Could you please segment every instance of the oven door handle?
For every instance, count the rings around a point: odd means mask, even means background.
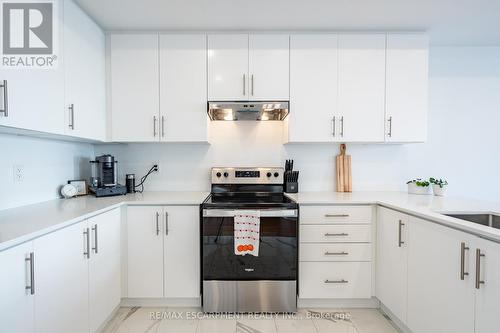
[[[283,209],[279,210],[259,210],[261,217],[298,217],[298,212],[294,209]],[[212,209],[203,209],[203,217],[233,217],[238,214],[239,211],[245,211],[243,210],[234,210]]]

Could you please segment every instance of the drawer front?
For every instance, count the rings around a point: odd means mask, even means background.
[[[309,243],[303,243],[299,245],[299,260],[302,261],[330,262],[347,261],[371,261],[372,257],[372,244],[366,243],[338,243],[334,244],[328,243],[319,244]]]
[[[372,222],[372,206],[301,206],[300,211],[300,220],[301,224],[367,224]]]
[[[301,262],[299,266],[299,298],[331,298],[335,299],[350,298],[359,298],[363,299],[372,297],[372,291],[371,284],[372,280],[371,273],[372,271],[370,262]]]
[[[371,225],[301,225],[299,238],[301,243],[302,242],[306,243],[317,242],[371,242],[372,233],[371,230]]]

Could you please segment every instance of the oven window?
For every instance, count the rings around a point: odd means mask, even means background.
[[[260,230],[260,244],[258,257],[250,255],[240,256],[234,254],[234,219],[230,217],[204,217],[202,225],[203,271],[203,280],[295,280],[297,276],[297,248],[298,244],[297,233],[297,217],[261,217]]]

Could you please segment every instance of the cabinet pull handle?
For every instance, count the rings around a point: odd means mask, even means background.
[[[344,279],[338,280],[329,280],[327,279],[323,282],[326,284],[344,284],[349,282],[349,281]]]
[[[476,278],[475,287],[476,289],[480,289],[480,285],[482,284],[486,284],[484,280],[481,280],[481,267],[480,269],[481,261],[481,257],[485,257],[485,254],[482,254],[480,249],[476,249]]]
[[[465,251],[470,249],[469,248],[468,246],[467,248],[465,242],[462,242],[461,245],[461,254],[460,273],[460,279],[463,280],[464,280],[466,275],[470,275],[469,274],[468,272],[465,272]]]
[[[159,235],[160,230],[159,227],[159,214],[160,213],[156,212],[156,235]]]
[[[90,241],[89,228],[86,228],[84,232],[83,233],[85,240],[86,247],[84,249],[83,255],[87,257],[88,260],[90,257]]]
[[[335,130],[336,124],[336,118],[335,115],[332,119],[332,136],[335,137],[336,135],[336,128]]]
[[[0,88],[4,89],[3,90],[3,109],[0,109],[0,112],[4,114],[4,117],[8,117],[9,114],[8,109],[8,95],[7,80],[2,80],[4,81],[0,83]]]
[[[168,216],[169,218],[168,212],[165,212],[165,233],[167,236],[169,232],[168,223]]]
[[[69,125],[68,125],[70,129],[74,130],[74,104],[70,104],[68,108],[69,112]]]
[[[392,136],[392,117],[391,115],[388,119],[389,126],[389,130],[387,134],[389,138],[390,137]]]
[[[253,97],[254,93],[254,76],[252,73],[251,78],[251,94]]]
[[[398,229],[398,247],[402,247],[402,243],[403,244],[406,242],[402,241],[402,228],[405,224],[401,221],[403,220],[399,220]]]
[[[325,233],[324,236],[328,236],[326,237],[333,236],[347,236],[350,234],[346,233]]]
[[[165,137],[165,118],[163,115],[161,118],[161,125],[162,137]]]
[[[344,251],[340,252],[328,252],[328,251],[323,254],[327,256],[330,255],[348,255],[349,253]]]
[[[97,225],[94,225],[92,228],[93,233],[94,231],[94,247],[92,247],[92,250],[94,250],[94,253],[97,254],[98,252],[98,229]]]
[[[328,218],[337,218],[348,217],[351,215],[347,214],[325,214],[325,217]]]
[[[157,122],[157,117],[155,116],[153,116],[153,133],[155,138],[157,134],[156,126]]]
[[[343,137],[344,135],[344,118],[343,115],[340,119],[341,127],[340,136]]]
[[[28,258],[25,258],[25,262],[29,262],[30,270],[30,284],[28,285],[26,285],[25,289],[30,291],[30,294],[33,295],[35,294],[35,284],[34,265],[34,252],[30,252]]]
[[[245,97],[246,93],[246,74],[243,74],[243,94]]]

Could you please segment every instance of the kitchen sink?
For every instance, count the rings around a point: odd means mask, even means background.
[[[447,213],[442,215],[444,215],[455,218],[467,221],[478,224],[495,228],[500,230],[500,215],[489,213]]]

